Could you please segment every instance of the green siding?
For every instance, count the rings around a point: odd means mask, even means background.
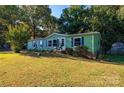
[[[89,52],[96,53],[100,48],[100,34],[90,34],[92,35],[88,35],[78,36],[80,37],[84,37],[84,46],[87,46],[89,51]],[[72,37],[67,37],[66,40],[66,48],[72,48],[72,44],[71,39]],[[73,37],[73,38],[74,38],[75,37]]]
[[[100,34],[96,34],[94,35],[95,34],[91,35],[84,36],[84,45],[88,47],[90,52],[94,53],[95,55],[100,48]]]
[[[71,37],[67,37],[66,40],[66,48],[72,48],[72,43],[71,39],[73,39]]]
[[[99,51],[100,47],[100,36],[101,35],[98,34],[94,35],[94,50],[95,52]]]
[[[90,52],[94,52],[93,48],[94,49],[93,43],[93,39],[92,35],[86,35],[88,36],[84,36],[84,46],[87,46]]]
[[[28,42],[28,49],[34,49],[32,43],[34,41],[36,41],[38,46],[37,49],[38,50],[51,50],[55,48],[51,46],[52,47],[48,47],[46,44],[47,42],[47,45],[49,40],[60,39],[64,38],[65,40],[65,48],[74,48],[72,45],[72,38],[79,37],[84,37],[84,46],[87,46],[90,52],[95,53],[93,54],[97,53],[97,52],[100,48],[100,33],[97,33],[93,34],[85,34],[81,35],[83,34],[74,35],[68,36],[70,35],[66,36],[55,34],[54,34],[46,38],[33,40]],[[40,40],[43,40],[43,47],[40,46]]]
[[[84,37],[84,46],[87,46],[88,47],[90,52],[94,52],[94,48],[93,50],[94,47],[93,42],[92,35],[87,35],[83,36],[78,36],[80,37]],[[72,37],[67,37],[66,40],[66,48],[72,48],[72,42],[71,41]],[[74,37],[73,36],[73,38],[74,38]]]

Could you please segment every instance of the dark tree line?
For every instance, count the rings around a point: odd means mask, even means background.
[[[51,10],[48,5],[40,6],[30,6],[32,5],[22,6],[11,5],[7,6],[4,5],[0,6],[0,48],[2,48],[4,44],[6,44],[8,40],[6,40],[7,36],[7,34],[9,31],[9,26],[11,25],[12,28],[15,29],[12,27],[19,28],[15,26],[17,26],[17,25],[25,23],[25,24],[29,26],[28,30],[27,31],[29,32],[30,36],[30,38],[33,38],[44,37],[54,32],[55,31],[57,31],[57,22],[55,17],[51,15]],[[20,28],[19,30],[21,30]]]
[[[101,33],[102,40],[101,41],[102,51],[105,53],[111,47],[112,43],[117,42],[124,42],[124,6],[99,6],[82,6],[84,5],[76,6],[71,6],[68,8],[64,9],[62,13],[60,18],[57,18],[51,15],[51,10],[48,5],[42,6],[14,6],[10,5],[12,6],[0,6],[0,47],[6,43],[6,35],[8,32],[9,31],[8,26],[11,25],[12,29],[14,27],[18,28],[17,25],[20,24],[24,23],[30,27],[26,30],[29,32],[30,36],[30,38],[44,37],[54,32],[65,33],[71,34],[88,32],[95,31],[97,31]]]
[[[78,33],[82,33],[86,32],[97,31],[101,33],[102,40],[101,41],[102,50],[105,54],[110,47],[111,47],[112,43],[117,42],[124,42],[124,6],[72,6],[69,8],[64,9],[62,14],[58,22],[59,24],[59,28],[62,33],[67,33],[71,34]]]

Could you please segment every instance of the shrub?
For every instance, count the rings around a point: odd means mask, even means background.
[[[65,52],[67,53],[65,54],[73,55],[73,49],[71,48],[66,48]]]
[[[41,52],[45,53],[47,50],[41,50]]]
[[[20,51],[23,47],[29,38],[29,34],[27,30],[28,30],[28,26],[24,24],[18,24],[20,25],[12,26],[11,25],[7,28],[9,29],[9,33],[8,31],[6,38],[7,36],[7,41],[10,43],[11,47],[14,52],[20,52]]]
[[[66,54],[66,50],[62,50],[61,52],[62,54]]]
[[[55,51],[53,50],[49,50],[50,53],[53,53]]]
[[[81,56],[88,58],[92,58],[92,52],[91,54],[88,50],[88,47],[84,46],[78,46],[74,49],[76,50],[74,50],[77,55],[83,57]]]
[[[78,46],[75,48],[75,52],[76,52],[80,55],[83,53],[87,53],[88,51],[88,47],[84,46]]]
[[[99,59],[104,59],[105,55],[101,54],[100,54],[96,57]]]
[[[21,45],[17,44],[18,43],[14,44],[11,46],[11,48],[14,52],[19,53],[21,49],[20,45],[21,47]]]

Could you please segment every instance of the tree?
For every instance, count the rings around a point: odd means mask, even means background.
[[[0,47],[6,43],[6,39],[5,39],[6,37],[5,36],[8,31],[9,31],[8,26],[9,25],[15,26],[16,25],[20,23],[24,22],[29,25],[29,30],[31,37],[35,38],[38,37],[43,37],[48,35],[52,33],[57,30],[57,25],[56,21],[57,19],[53,16],[51,16],[51,8],[50,10],[49,6],[28,6],[30,5],[24,6],[11,5],[9,6],[0,6],[0,39],[1,37],[0,42]]]
[[[91,9],[92,17],[91,15],[90,22],[90,30],[88,31],[97,31],[101,33],[102,41],[101,39],[101,44],[103,52],[106,53],[110,48],[113,43],[118,41],[120,30],[121,32],[122,28],[120,24],[120,22],[117,17],[117,12],[120,7],[121,6],[92,6]]]
[[[15,25],[16,24],[16,20],[17,20],[19,15],[18,14],[19,7],[17,6],[12,6],[14,5],[8,6],[9,5],[5,6],[1,5],[3,6],[0,6],[0,47],[1,47],[6,43],[5,36],[8,30],[7,26],[10,25],[8,24]]]
[[[1,21],[0,22],[1,22],[7,25],[8,24],[10,24],[15,25],[17,20],[19,19],[19,13],[18,13],[20,9],[19,6],[13,5],[9,5],[5,6],[7,5],[4,5],[0,6],[0,17]]]
[[[120,6],[120,7],[117,12],[117,16],[120,23],[119,24],[121,28],[120,32],[119,37],[118,36],[119,41],[124,42],[124,6]]]
[[[63,10],[63,13],[62,13],[60,18],[58,22],[59,24],[59,30],[63,33],[68,33],[72,34],[77,33],[82,33],[87,31],[89,27],[88,21],[88,17],[90,16],[89,8],[86,7],[88,6],[72,6],[69,8],[67,8]]]
[[[124,11],[124,6],[89,6],[91,7],[83,6],[71,6],[71,7],[64,9],[62,14],[59,20],[59,28],[62,33],[67,33],[72,34],[77,33],[92,32],[97,31],[101,33],[101,44],[103,53],[105,53],[110,49],[111,45],[115,42],[120,41],[124,42],[124,14],[123,9]]]
[[[21,11],[22,19],[23,21],[28,22],[26,23],[30,26],[31,30],[30,28],[33,39],[34,38],[38,37],[38,35],[41,31],[42,34],[44,31],[48,32],[52,29],[49,29],[52,23],[50,22],[53,22],[52,18],[54,17],[51,17],[51,8],[50,10],[49,6],[46,5],[42,6],[33,6],[35,5],[31,6],[27,5],[29,6],[21,6],[22,12]]]
[[[5,38],[6,33],[5,29],[7,29],[5,25],[1,24],[0,25],[0,48],[4,47],[1,45],[4,45],[6,41]]]
[[[46,29],[42,29],[41,31],[41,29],[37,29],[37,37],[45,37],[55,32],[59,32],[58,27],[58,22],[57,24],[58,20],[56,17],[52,16],[51,16],[49,20],[50,21],[48,21],[44,24],[46,24]]]
[[[24,24],[20,24],[15,26],[9,25],[8,30],[9,28],[9,32],[8,32],[6,37],[8,42],[10,43],[12,50],[16,52],[20,52],[20,51],[22,48],[27,42],[27,41],[29,38],[28,27],[29,29],[28,25],[27,25],[23,23]]]

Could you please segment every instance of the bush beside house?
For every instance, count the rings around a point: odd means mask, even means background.
[[[84,46],[79,46],[75,47],[75,49],[70,48],[66,48],[66,50],[61,52],[63,53],[74,56],[79,57],[83,57],[93,59],[91,58],[96,58],[96,56],[92,54],[92,53],[88,51],[88,47]]]
[[[93,59],[91,58],[95,59],[94,58],[96,59],[96,56],[90,52],[88,51],[88,47],[84,46],[77,46],[74,50],[77,55],[77,56]]]
[[[29,38],[28,27],[26,24],[18,24],[20,25],[12,26],[11,25],[8,27],[9,31],[7,34],[7,40],[10,44],[11,45],[11,49],[15,52],[18,52],[16,53],[20,52],[20,51],[23,47]]]

